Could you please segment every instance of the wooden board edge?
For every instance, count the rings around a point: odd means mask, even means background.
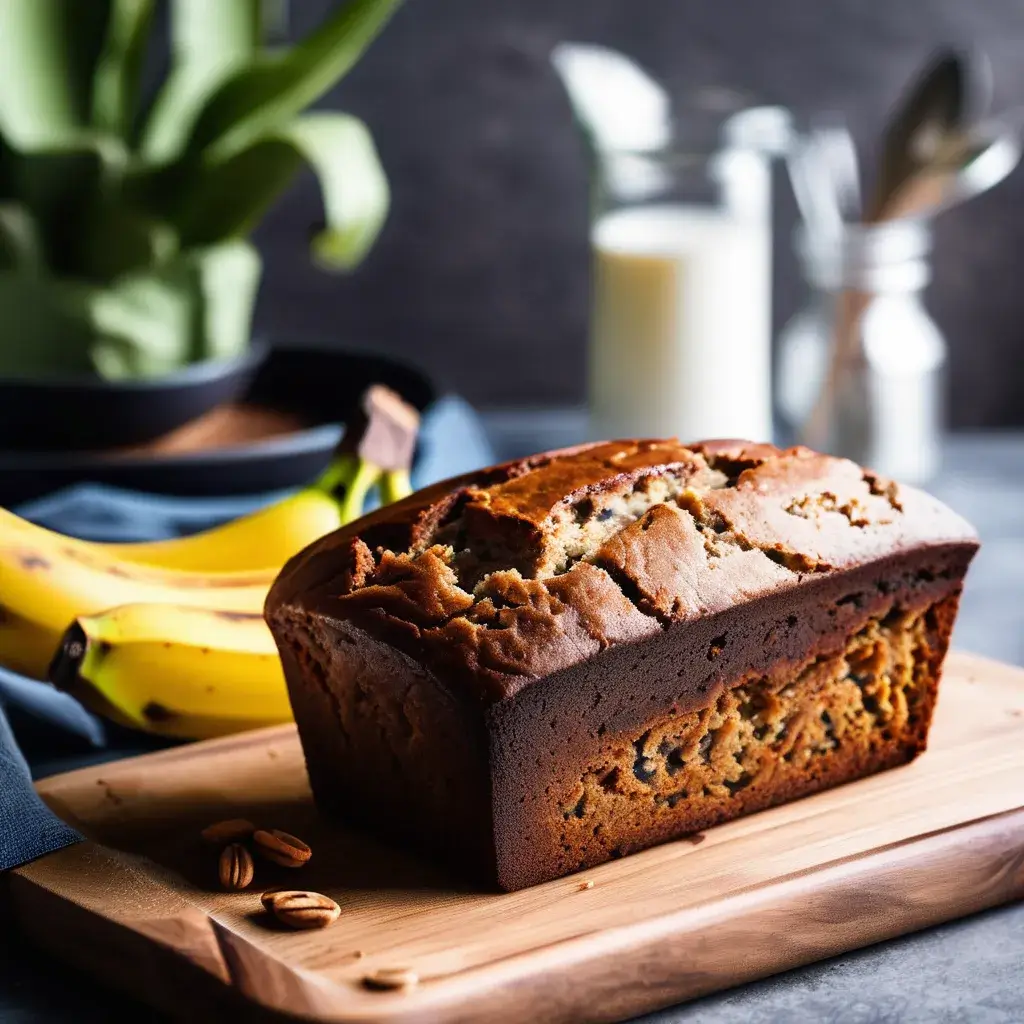
[[[227,1013],[270,1020],[295,1019],[347,1022],[407,1022],[428,1020],[466,1024],[483,1019],[494,1022],[615,1022],[774,974],[1024,897],[1024,812],[1021,808],[823,865],[714,902],[636,924],[588,933],[461,972],[423,979],[419,989],[402,993],[371,993],[354,984],[339,985],[274,959],[222,922],[207,918],[208,934],[216,937],[226,974],[222,976],[180,946],[180,924],[137,927],[137,922],[99,918],[72,898],[46,888],[46,871],[14,875],[12,900],[17,919],[33,941],[57,956],[162,1010],[181,1014],[185,992],[189,1017],[219,1021]]]
[[[452,1013],[430,1018],[467,1024],[481,1015],[496,1022],[528,1019],[563,1024],[580,1020],[580,992],[587,993],[587,1021],[609,1024],[683,1002],[1024,898],[1024,807],[821,865],[716,901],[651,920],[572,939],[446,978],[445,1002]],[[425,1010],[439,1013],[444,1007],[408,1004],[407,1011],[380,1015],[375,1019],[403,1023],[421,1019]],[[544,975],[535,985],[530,978],[542,956]]]
[[[92,765],[44,777],[35,783],[36,791],[47,801],[51,792],[57,792],[69,785],[75,785],[81,780],[93,780],[99,774],[116,774],[127,765],[149,767],[193,759],[207,750],[213,749],[220,753],[271,743],[282,738],[290,738],[296,734],[295,723],[269,726],[211,739],[188,742],[164,749]]]
[[[165,891],[158,903],[148,898],[154,881],[134,868],[129,856],[87,840],[12,870],[6,881],[7,910],[27,938],[37,946],[121,992],[178,1017],[215,1021],[242,1016],[282,1020],[297,1015],[318,1020],[346,994],[315,974],[291,968],[233,932],[182,895],[169,900]],[[74,890],[75,877],[102,883],[103,894],[124,894],[124,904],[101,913]]]
[[[221,1007],[229,993],[227,968],[207,915],[183,899],[170,903],[161,899],[159,917],[144,913],[152,881],[131,868],[119,855],[87,840],[16,868],[7,875],[7,911],[24,936],[34,945],[117,990],[159,1009],[178,1012],[183,1007],[198,1020],[210,1019],[211,1007]],[[101,878],[108,891],[125,895],[124,911],[115,917],[99,913],[84,899],[77,899],[69,892],[68,877],[77,871],[83,877]]]

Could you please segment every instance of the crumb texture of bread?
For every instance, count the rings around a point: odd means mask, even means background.
[[[620,441],[543,454],[435,485],[323,538],[288,562],[268,596],[266,616],[278,643],[318,805],[443,856],[504,888],[519,888],[910,760],[923,746],[964,574],[978,544],[971,526],[931,496],[887,481],[847,460],[746,442]]]
[[[935,700],[946,625],[954,613],[955,597],[933,606],[872,619],[848,639],[842,652],[815,656],[798,665],[786,664],[723,689],[709,706],[683,714],[656,714],[641,726],[610,737],[567,791],[564,780],[551,779],[547,811],[534,814],[528,826],[532,861],[505,866],[526,875],[506,879],[514,887],[588,867],[660,841],[698,832],[715,824],[911,760],[924,747]]]

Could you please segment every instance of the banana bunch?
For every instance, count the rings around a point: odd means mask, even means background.
[[[276,505],[203,533],[169,541],[117,545],[88,542],[57,534],[0,509],[0,664],[37,679],[45,674],[91,709],[124,725],[171,737],[204,738],[289,720],[292,716],[276,648],[261,614],[267,591],[287,558],[320,536],[361,515],[368,493],[376,486],[383,504],[410,493],[408,472],[418,424],[417,413],[385,388],[373,387],[365,395],[330,466],[316,483]]]

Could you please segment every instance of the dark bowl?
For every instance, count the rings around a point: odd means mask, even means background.
[[[288,346],[271,348],[240,400],[246,403],[298,416],[305,428],[261,442],[200,452],[154,456],[88,452],[0,451],[0,506],[12,506],[80,482],[98,483],[159,494],[183,496],[244,495],[297,487],[315,478],[328,462],[342,432],[342,418],[365,388],[374,383],[386,384],[422,412],[436,400],[436,390],[424,374],[407,364],[371,353]]]
[[[261,341],[234,359],[202,361],[153,380],[109,381],[98,377],[52,378],[0,378],[0,448],[8,451],[39,452],[82,452],[147,443],[201,416],[219,404],[233,400],[243,394],[268,354],[269,346]]]

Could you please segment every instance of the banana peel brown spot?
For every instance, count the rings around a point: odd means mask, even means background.
[[[48,570],[52,568],[52,563],[46,558],[34,552],[23,552],[18,554],[17,558],[20,565],[23,569],[30,571],[38,569],[41,570]]]
[[[176,713],[156,702],[150,702],[143,707],[142,712],[143,716],[149,721],[156,723],[165,723],[173,720],[178,717]]]

